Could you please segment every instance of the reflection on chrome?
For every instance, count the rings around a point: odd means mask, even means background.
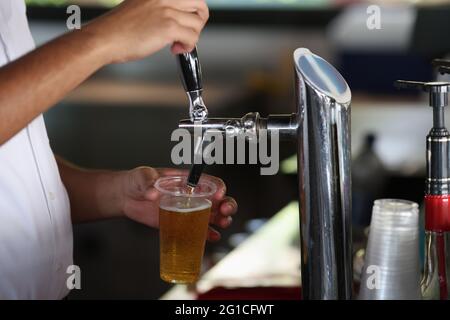
[[[322,58],[312,53],[308,49],[300,48],[294,52],[296,83],[297,108],[296,113],[288,115],[270,115],[266,118],[260,117],[258,113],[250,113],[240,119],[224,118],[209,118],[205,121],[194,123],[190,120],[182,120],[179,125],[193,133],[195,128],[201,128],[203,133],[209,130],[218,130],[224,134],[231,132],[235,135],[254,134],[258,135],[261,129],[278,131],[280,139],[295,139],[298,144],[298,164],[299,204],[302,260],[302,294],[304,299],[350,299],[352,292],[351,231],[351,179],[350,114],[351,92],[346,82],[337,70]]]

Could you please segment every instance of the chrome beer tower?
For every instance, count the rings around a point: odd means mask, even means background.
[[[298,146],[298,173],[301,244],[302,295],[304,299],[350,299],[352,294],[351,204],[351,181],[350,114],[351,92],[345,80],[335,68],[323,59],[303,47],[294,51],[296,101],[296,113],[287,115],[270,115],[264,119],[256,112],[250,113],[241,118],[210,118],[206,116],[196,122],[191,108],[190,119],[180,121],[179,127],[188,129],[192,134],[195,128],[201,127],[202,131],[217,130],[230,137],[241,135],[258,136],[262,130],[267,130],[267,136],[276,131],[281,139],[296,139]],[[188,58],[183,60],[192,63],[192,70],[199,70],[199,62],[196,49]],[[192,105],[192,93],[188,93]],[[200,86],[191,85],[195,90]],[[190,76],[191,80],[200,77]],[[186,92],[190,89],[185,85]]]

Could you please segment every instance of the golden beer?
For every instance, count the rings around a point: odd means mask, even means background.
[[[192,283],[198,280],[200,274],[202,261],[207,235],[211,209],[211,203],[208,199],[189,198],[185,198],[174,201],[176,205],[171,207],[160,205],[160,275],[163,280],[172,283]]]
[[[160,239],[160,275],[163,280],[172,283],[192,283],[197,281],[201,272],[201,268],[211,211],[212,202],[209,200],[217,190],[217,185],[207,179],[201,179],[195,188],[191,188],[187,186],[187,176],[168,176],[158,179],[155,184],[155,187],[161,194],[159,206],[160,210],[159,215]]]

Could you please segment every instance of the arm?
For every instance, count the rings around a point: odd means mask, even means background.
[[[109,13],[95,20],[80,30],[69,33],[41,47],[0,69],[0,145],[7,141],[37,116],[62,99],[65,95],[76,87],[98,69],[107,64],[135,60],[148,56],[168,45],[172,45],[172,52],[176,54],[192,50],[197,42],[199,34],[208,18],[208,10],[203,0],[127,0]]]
[[[74,223],[85,222],[124,216],[122,208],[123,207],[121,193],[121,180],[125,173],[120,171],[114,172],[103,170],[88,170],[77,167],[61,158],[56,156],[56,158],[61,178],[67,190],[70,199],[72,220]]]
[[[157,228],[159,224],[159,194],[153,186],[157,179],[162,176],[175,175],[187,175],[186,171],[174,169],[156,169],[148,167],[140,167],[133,170],[116,172],[87,170],[75,167],[57,156],[57,161],[61,177],[69,195],[71,206],[72,222],[82,222],[119,217],[126,217],[143,224]],[[217,192],[212,196],[213,206],[211,224],[223,228],[228,227],[232,221],[231,216],[237,212],[238,206],[234,199],[226,196],[226,186],[221,179],[203,174],[202,179],[208,179],[217,185]],[[220,240],[220,233],[210,226],[208,237],[211,241]]]
[[[95,39],[84,32],[74,32],[52,42],[14,62],[0,69],[0,144],[4,143],[50,106],[62,99],[67,93],[77,86],[90,75],[104,64],[104,49]],[[82,46],[78,45],[83,42]]]

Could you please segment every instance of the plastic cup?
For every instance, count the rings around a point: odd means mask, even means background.
[[[202,262],[210,217],[212,203],[210,199],[217,189],[216,185],[210,181],[204,179],[200,181],[197,187],[193,190],[187,187],[185,176],[174,176],[170,177],[164,177],[157,180],[155,187],[161,194],[159,209],[160,251],[160,276],[162,280],[171,283],[180,283],[184,284],[193,283],[197,281],[200,275]]]
[[[419,233],[419,218],[418,205],[411,201],[392,199],[375,200],[373,208],[372,218],[364,265],[362,273],[359,299],[368,300],[394,300],[399,299],[412,300],[421,299],[420,288]]]

